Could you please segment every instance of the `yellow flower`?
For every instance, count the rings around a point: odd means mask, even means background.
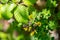
[[[33,36],[35,32],[33,30],[30,34],[30,36]]]
[[[22,29],[24,29],[26,31],[29,29],[27,27]]]
[[[36,22],[34,23],[38,26],[41,26],[41,22]]]
[[[36,33],[37,33],[35,29],[34,32],[33,30],[30,34],[30,36],[33,36],[35,32]]]
[[[33,27],[29,27],[28,31],[30,32],[32,28]]]

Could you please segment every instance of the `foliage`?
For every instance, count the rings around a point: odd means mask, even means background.
[[[12,18],[14,19],[14,21],[10,23],[8,30],[6,32],[8,33],[1,32],[0,30],[0,36],[1,40],[52,40],[50,36],[49,30],[55,30],[56,29],[58,25],[56,24],[58,24],[57,21],[59,18],[60,20],[60,12],[57,13],[57,15],[55,15],[55,10],[57,3],[57,1],[56,0],[52,1],[54,0],[47,0],[46,3],[46,8],[38,11],[35,7],[34,4],[35,4],[37,0],[0,0],[0,19],[9,20]],[[13,34],[14,32],[15,30],[18,36],[14,35],[17,37],[12,36],[15,34]],[[3,29],[2,24],[0,24],[0,27],[2,31]],[[53,9],[52,10],[52,8],[53,8]],[[52,18],[51,19],[51,17],[52,17]],[[7,37],[7,35],[8,35],[8,36]]]

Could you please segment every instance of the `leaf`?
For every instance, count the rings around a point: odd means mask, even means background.
[[[36,0],[31,1],[33,0],[23,0],[24,4],[26,4],[28,6],[32,5],[37,2],[36,1]]]
[[[10,12],[4,12],[3,14],[2,12],[2,17],[7,20],[10,20],[8,19],[12,18],[13,14]]]
[[[3,24],[1,22],[0,24],[0,30],[4,29],[3,28]]]
[[[27,8],[25,6],[21,5],[19,5],[15,11],[14,14],[15,19],[19,22],[26,23],[28,22],[28,11],[26,10]]]
[[[29,20],[33,23],[36,17],[37,16],[36,11],[32,11],[32,12],[29,16]]]
[[[56,27],[56,25],[54,21],[49,21],[49,26],[51,29],[55,29]]]
[[[44,9],[42,11],[43,18],[48,19],[51,15],[50,10]]]
[[[20,23],[16,26],[21,27],[22,23]]]
[[[1,0],[2,3],[4,3],[8,2],[8,0]]]
[[[46,7],[49,9],[51,6],[51,0],[47,0]]]
[[[11,0],[15,3],[17,3],[21,1],[22,0]]]
[[[33,6],[29,6],[28,8],[27,6],[29,13],[31,13],[36,10]]]
[[[58,2],[54,1],[52,2],[52,3],[55,8],[57,3]]]
[[[8,19],[12,18],[13,14],[9,11],[7,10],[9,6],[10,5],[6,4],[1,8],[2,16],[3,18],[8,20]]]
[[[5,39],[3,38],[7,38],[7,34],[2,32],[0,32],[0,38]]]
[[[13,3],[11,4],[10,4],[7,10],[11,12],[16,6],[17,5]]]
[[[18,40],[23,40],[24,39],[24,35],[20,34],[22,35],[20,35],[15,39]]]
[[[20,15],[25,18],[28,19],[28,14],[29,16],[28,12],[28,9],[24,6],[23,5],[19,5],[18,7]]]
[[[3,5],[1,3],[0,6],[0,19],[2,19],[1,10],[1,9]]]

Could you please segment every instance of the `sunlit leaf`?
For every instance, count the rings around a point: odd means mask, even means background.
[[[37,2],[36,1],[36,0],[31,1],[33,0],[23,0],[24,4],[28,6],[32,5]]]
[[[6,4],[1,8],[2,16],[4,19],[9,19],[13,17],[11,16],[13,16],[11,12],[7,10],[9,6],[10,5]]]
[[[26,23],[28,22],[28,12],[26,7],[22,5],[19,5],[15,11],[14,14],[15,19],[19,22]],[[17,13],[17,11],[18,11],[18,12]]]
[[[7,34],[3,32],[0,32],[0,38],[5,39],[3,38],[7,38]]]
[[[24,40],[24,36],[22,35],[21,35],[17,37],[16,40]]]
[[[22,0],[11,0],[15,3],[17,3],[21,1]]]
[[[4,3],[8,2],[8,0],[1,0],[2,3]]]

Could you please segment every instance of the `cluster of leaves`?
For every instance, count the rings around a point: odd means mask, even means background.
[[[56,0],[52,1],[54,0],[47,0],[46,3],[46,8],[38,11],[34,6],[34,4],[35,4],[37,0],[0,0],[0,19],[10,20],[12,17],[14,20],[11,24],[10,22],[10,26],[7,31],[7,34],[1,33],[3,32],[0,32],[0,36],[2,39],[3,40],[8,40],[9,37],[9,39],[10,40],[51,40],[49,32],[49,30],[55,30],[57,26],[57,19],[56,19],[58,16],[58,20],[60,18],[59,13],[60,15],[59,11],[56,18],[56,15],[53,13],[55,13],[55,9],[57,5],[57,4]],[[12,37],[14,30],[16,30],[18,34],[16,35],[20,35],[15,38],[13,38],[13,35]],[[9,35],[8,39],[6,35],[8,34]],[[2,36],[5,35],[4,37]],[[53,8],[53,9],[52,10],[52,8]]]

